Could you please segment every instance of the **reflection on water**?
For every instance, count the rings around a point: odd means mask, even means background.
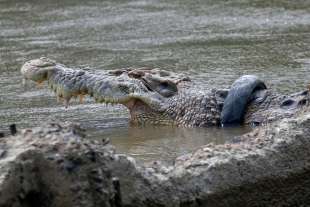
[[[120,106],[104,106],[95,104],[89,99],[83,106],[75,103],[67,109],[57,103],[53,95],[45,89],[37,89],[30,85],[25,88],[21,86],[20,67],[26,60],[43,56],[47,56],[69,65],[81,67],[87,66],[99,69],[108,69],[131,66],[143,66],[158,67],[186,73],[196,82],[203,87],[227,87],[239,76],[245,74],[256,74],[267,82],[268,86],[285,93],[300,90],[307,84],[310,77],[310,1],[264,0],[197,0],[194,5],[191,0],[137,0],[99,1],[65,0],[61,1],[47,0],[0,0],[0,131],[12,123],[17,123],[19,127],[30,127],[47,120],[75,121],[90,129],[96,137],[109,136],[119,152],[127,152],[144,160],[169,158],[190,151],[203,144],[210,142],[221,143],[233,136],[245,132],[241,128],[221,130],[215,129],[140,128],[128,126],[128,111]]]

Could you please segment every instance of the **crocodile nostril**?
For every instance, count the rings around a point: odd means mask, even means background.
[[[283,101],[280,106],[283,107],[288,107],[292,106],[295,102],[295,101],[291,99],[287,99]]]
[[[305,99],[303,99],[299,101],[298,105],[303,106],[307,104],[307,100]]]

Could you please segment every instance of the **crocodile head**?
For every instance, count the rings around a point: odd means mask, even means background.
[[[254,93],[253,99],[248,105],[244,118],[244,122],[251,125],[255,126],[271,122],[285,118],[289,118],[309,110],[310,96],[309,90],[307,89],[299,92],[287,95],[278,94],[269,90],[264,90],[258,91]]]
[[[167,101],[178,93],[179,87],[183,82],[188,82],[189,78],[183,75],[178,74],[158,69],[141,68],[137,69],[128,68],[115,70],[101,71],[74,69],[69,68],[50,59],[44,58],[31,60],[27,62],[22,66],[21,71],[24,79],[34,81],[40,84],[46,80],[50,88],[56,93],[58,100],[62,100],[67,106],[71,98],[76,97],[80,97],[80,101],[84,95],[89,95],[94,98],[97,102],[102,103],[121,104],[125,106],[129,109],[132,123],[146,124],[147,123],[170,124],[175,121],[165,113]]]
[[[21,71],[24,78],[40,83],[47,81],[49,86],[56,94],[59,100],[62,100],[67,106],[71,98],[79,96],[81,101],[84,95],[88,95],[94,98],[96,102],[103,103],[121,104],[125,106],[129,109],[131,116],[131,122],[139,124],[159,124],[195,127],[216,126],[228,124],[253,123],[258,124],[283,118],[292,116],[303,108],[308,105],[310,99],[308,90],[303,92],[286,96],[275,93],[268,89],[263,82],[254,76],[244,76],[235,81],[230,90],[225,90],[217,89],[211,90],[205,89],[201,90],[184,75],[157,69],[140,68],[136,69],[129,68],[114,70],[100,71],[76,69],[72,69],[47,58],[41,58],[28,61],[22,66]]]

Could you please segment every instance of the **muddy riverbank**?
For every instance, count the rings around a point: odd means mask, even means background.
[[[207,145],[196,151],[177,158],[173,165],[164,165],[160,162],[155,162],[148,166],[137,164],[134,158],[121,154],[115,154],[115,148],[104,140],[100,141],[83,138],[80,128],[71,124],[44,124],[40,127],[23,130],[18,135],[0,139],[0,206],[7,206],[102,206],[240,206],[309,206],[309,188],[310,156],[309,152],[310,142],[310,112],[306,112],[295,118],[285,119],[257,129],[240,137],[238,143],[221,145]]]

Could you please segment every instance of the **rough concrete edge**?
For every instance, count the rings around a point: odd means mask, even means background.
[[[252,185],[254,189],[261,181],[271,180],[282,178],[285,179],[309,169],[310,163],[310,142],[309,138],[310,132],[310,112],[295,118],[286,119],[257,129],[250,133],[240,137],[241,143],[218,145],[208,145],[193,153],[182,156],[178,158],[173,166],[169,166],[155,165],[150,167],[140,166],[136,164],[134,159],[124,155],[117,155],[112,152],[108,154],[113,158],[109,165],[109,169],[112,169],[113,176],[118,178],[120,183],[120,190],[123,196],[122,204],[125,206],[198,206],[207,202],[211,198],[235,188]],[[14,151],[9,152],[14,156],[8,156],[12,160],[23,155],[27,146],[20,146],[16,138],[11,140]],[[10,163],[10,160],[0,160],[0,171],[2,178],[6,178],[10,165],[1,165],[1,163]],[[33,138],[28,146],[30,150],[38,150],[42,152],[36,144],[36,140]],[[65,144],[68,140],[65,133],[61,142]],[[80,142],[90,143],[92,141],[86,140],[81,140]],[[57,140],[60,135],[56,135],[52,138]],[[93,146],[103,147],[97,143]],[[4,179],[2,179],[0,186],[2,186]],[[226,200],[222,196],[221,199]]]
[[[258,185],[260,181],[287,178],[310,169],[310,113],[295,118],[287,119],[256,129],[252,132],[241,137],[242,142],[238,144],[214,145],[206,146],[199,150],[191,154],[179,158],[175,165],[167,175],[168,179],[178,194],[174,195],[180,204],[194,199],[208,199],[209,195],[219,194],[244,185],[254,184]]]

